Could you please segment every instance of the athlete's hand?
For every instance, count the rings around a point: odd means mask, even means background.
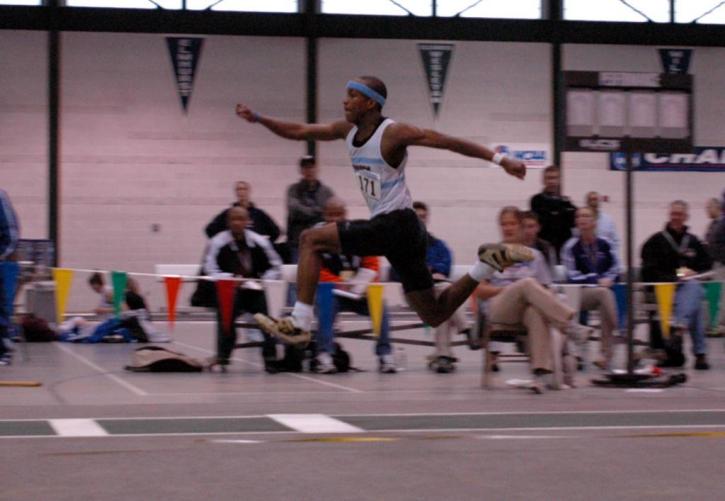
[[[259,116],[253,112],[249,107],[239,102],[236,106],[236,113],[240,118],[244,119],[249,122],[252,123],[256,122]]]
[[[524,163],[516,159],[509,157],[505,157],[501,162],[501,166],[508,174],[513,176],[519,179],[524,179],[526,174],[526,167]]]

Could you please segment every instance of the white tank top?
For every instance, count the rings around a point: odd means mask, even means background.
[[[381,145],[383,134],[386,128],[395,121],[386,118],[378,127],[371,137],[361,147],[353,146],[353,140],[359,128],[353,127],[346,138],[346,143],[353,167],[356,181],[371,212],[371,217],[401,209],[410,208],[413,200],[405,183],[405,174],[404,170],[407,160],[407,152],[400,165],[396,168],[392,167],[382,158]]]

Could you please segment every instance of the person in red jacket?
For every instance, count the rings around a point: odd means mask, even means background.
[[[317,345],[316,372],[327,374],[336,372],[333,357],[335,348],[333,326],[336,315],[341,311],[349,311],[365,316],[370,316],[366,295],[367,285],[379,276],[379,256],[362,256],[328,253],[323,253],[319,279],[320,283],[331,282],[336,284],[333,291],[332,322],[321,322],[316,337]],[[381,332],[374,350],[379,359],[379,372],[384,373],[395,373],[396,369],[389,339],[389,324],[387,311],[384,307],[381,325]],[[323,215],[326,223],[346,221],[346,205],[339,197],[333,197],[325,203]]]

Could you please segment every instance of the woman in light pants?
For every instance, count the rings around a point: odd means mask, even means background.
[[[488,301],[488,315],[491,324],[525,328],[527,332],[531,368],[535,378],[531,388],[535,393],[541,393],[544,387],[543,380],[544,376],[553,372],[554,366],[552,355],[551,328],[567,329],[575,315],[575,311],[563,303],[550,291],[543,286],[552,283],[551,275],[543,255],[534,249],[535,259],[529,262],[516,264],[501,272],[496,272],[488,282],[482,282],[477,291],[477,298]],[[504,243],[519,243],[522,236],[522,213],[515,207],[504,207],[499,214],[499,223]]]

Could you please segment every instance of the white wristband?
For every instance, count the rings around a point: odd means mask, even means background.
[[[506,159],[506,156],[504,154],[500,153],[496,152],[498,153],[494,153],[494,154],[491,161],[496,164],[501,165],[502,162],[505,157]]]

